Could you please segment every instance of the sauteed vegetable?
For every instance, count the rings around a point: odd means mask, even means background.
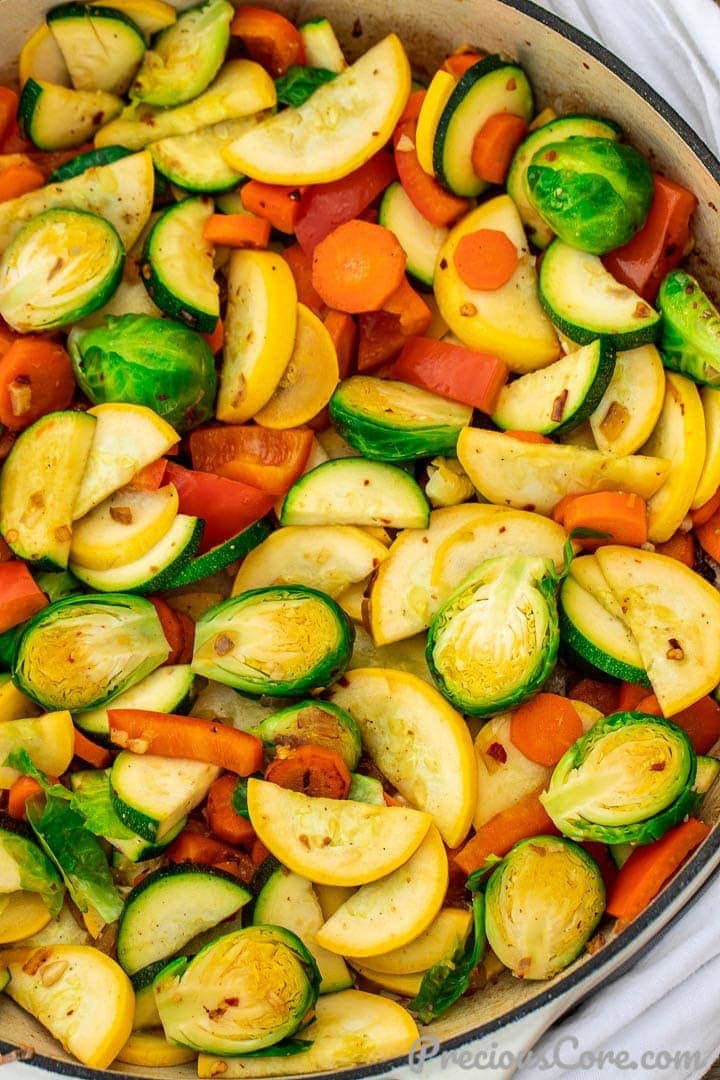
[[[424,1025],[495,979],[550,980],[640,914],[709,833],[701,802],[720,772],[720,650],[720,314],[687,267],[696,199],[679,178],[657,175],[610,117],[555,114],[514,59],[461,45],[424,86],[414,83],[403,43],[392,33],[350,61],[326,17],[296,27],[278,12],[208,0],[179,14],[162,0],[101,0],[53,7],[19,55],[20,85],[0,91],[0,987],[87,1067],[197,1065],[200,1077],[261,1077],[346,1068],[406,1054]]]

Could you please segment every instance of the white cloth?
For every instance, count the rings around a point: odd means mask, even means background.
[[[700,1080],[720,1053],[720,920],[720,881],[719,877],[648,953],[625,974],[589,998],[573,1014],[542,1036],[553,1016],[537,1015],[470,1048],[473,1057],[481,1049],[491,1063],[504,1049],[522,1053],[533,1047],[539,1064],[518,1070],[522,1080],[618,1080],[629,1077],[663,1080]],[[715,152],[720,154],[720,5],[711,0],[536,0],[542,5],[606,45],[665,97]],[[425,1080],[459,1080],[469,1074],[495,1080],[512,1075],[512,1067],[463,1069],[451,1062],[444,1068],[430,1058],[421,1071]],[[15,1064],[3,1067],[0,1080],[39,1080],[50,1075],[31,1066]],[[393,1071],[393,1077],[418,1075],[407,1067]],[[581,1061],[582,1052],[593,1056]]]

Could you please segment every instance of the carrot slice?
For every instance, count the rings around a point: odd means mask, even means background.
[[[218,318],[216,325],[212,332],[201,334],[206,341],[213,355],[217,355],[222,349],[224,344],[224,326],[222,318]]]
[[[608,896],[607,913],[627,922],[637,917],[655,897],[669,878],[676,872],[688,856],[710,834],[710,826],[693,817],[670,829],[662,838],[647,846],[638,847],[623,866]]]
[[[273,228],[287,234],[294,233],[303,210],[302,200],[305,188],[294,186],[276,185],[250,180],[244,184],[240,190],[241,201],[244,208],[250,213],[269,222]]]
[[[150,601],[153,605],[160,621],[163,632],[170,648],[170,652],[166,661],[165,665],[173,665],[177,664],[184,645],[184,635],[177,614],[164,599],[157,597],[149,597]]]
[[[619,705],[619,688],[612,684],[590,679],[583,679],[574,686],[568,693],[569,698],[583,702],[597,709],[605,715],[610,715],[618,711]]]
[[[271,227],[269,221],[247,214],[213,214],[205,222],[203,233],[206,240],[216,245],[235,247],[266,248],[269,242]]]
[[[561,523],[569,533],[578,528],[585,528],[607,534],[605,540],[591,539],[582,541],[583,546],[597,547],[601,543],[613,543],[639,547],[647,541],[647,505],[641,497],[635,494],[609,491],[571,496],[566,496],[555,509],[552,516]]]
[[[511,429],[504,432],[505,434],[519,441],[531,444],[552,444],[553,440],[536,432]]]
[[[539,693],[534,698],[515,709],[512,714],[510,730],[511,739],[516,748],[532,761],[538,764],[553,767],[563,755],[583,734],[583,725],[576,710],[568,699],[553,693]]]
[[[522,117],[508,113],[497,113],[488,118],[478,132],[474,140],[472,152],[472,160],[473,168],[477,176],[486,181],[495,184],[504,184],[516,149],[527,133],[528,125]]]
[[[48,602],[47,596],[34,581],[25,563],[15,560],[0,562],[0,633],[19,625],[46,606]]]
[[[20,432],[47,413],[64,409],[70,405],[75,389],[75,381],[69,356],[61,345],[44,337],[32,335],[25,335],[17,338],[0,358],[0,425],[5,425],[10,431]]]
[[[485,54],[474,51],[467,51],[464,46],[446,58],[441,68],[452,74],[459,80],[466,71],[484,57]]]
[[[241,39],[250,57],[267,69],[274,78],[282,76],[291,65],[303,65],[305,61],[303,42],[299,32],[289,20],[277,12],[253,6],[243,6],[237,10],[230,27],[231,33]]]
[[[432,313],[426,302],[411,286],[406,277],[403,277],[400,286],[386,301],[383,305],[383,310],[399,317],[401,330],[409,337],[421,336],[426,332],[432,321]]]
[[[15,198],[44,186],[45,178],[42,172],[32,164],[15,164],[9,166],[0,172],[0,202]]]
[[[695,529],[695,533],[698,541],[705,552],[715,560],[720,562],[720,510],[716,510],[706,522]]]
[[[282,787],[311,796],[339,799],[345,798],[349,790],[351,782],[350,772],[341,756],[334,751],[324,747],[310,744],[306,744],[285,752],[280,748],[278,755],[265,771],[265,779]]]
[[[558,831],[539,799],[545,788],[539,787],[508,808],[496,814],[478,829],[475,834],[455,856],[455,862],[468,875],[485,864],[489,855],[504,856],[518,841],[537,835],[557,835]]]
[[[306,306],[316,314],[321,316],[325,309],[325,304],[312,283],[312,258],[310,254],[306,253],[298,243],[286,248],[283,253],[283,257],[290,267],[296,285],[298,301]]]
[[[16,820],[22,820],[25,816],[25,809],[27,801],[35,796],[42,793],[42,789],[39,783],[32,777],[22,775],[13,783],[8,792],[8,798],[7,811],[9,816]]]
[[[79,730],[75,728],[74,739],[74,755],[95,768],[101,769],[106,767],[110,764],[111,758],[109,751],[105,748],[100,746],[89,739]]]
[[[253,844],[251,850],[251,858],[252,862],[255,867],[260,866],[270,854],[269,850],[265,846],[259,839],[256,839]]]
[[[657,553],[676,559],[692,569],[695,564],[696,558],[695,543],[691,533],[679,530],[666,541],[654,546]]]
[[[702,506],[689,512],[695,528],[708,522],[720,508],[720,487],[713,496]]]
[[[116,745],[136,753],[150,753],[168,757],[184,758],[213,764],[242,776],[247,776],[261,769],[263,762],[263,749],[261,741],[249,733],[237,730],[221,723],[197,718],[130,709],[109,709],[108,713],[111,739]]]
[[[720,738],[720,706],[713,698],[706,696],[687,708],[669,717],[670,721],[685,731],[697,754],[707,754]],[[655,695],[651,694],[643,698],[636,706],[636,711],[650,715],[663,716],[663,712]]]
[[[237,776],[228,773],[215,780],[209,790],[205,809],[205,813],[211,832],[220,840],[238,846],[251,845],[255,838],[255,832],[249,820],[238,813],[233,804],[233,794],[238,782]]]
[[[227,869],[227,865],[243,864],[252,872],[252,862],[245,853],[204,833],[199,831],[190,824],[180,833],[167,849],[167,860],[173,863],[191,862]]]
[[[316,246],[313,255],[312,282],[319,295],[328,306],[351,314],[379,310],[403,283],[407,257],[394,234],[382,226],[355,219],[338,227]]]
[[[453,258],[456,269],[461,279],[469,288],[484,291],[493,291],[500,288],[511,279],[518,265],[519,259],[518,250],[505,232],[493,229],[480,229],[463,237],[457,245]]]
[[[619,691],[618,706],[618,711],[622,712],[629,711],[636,711],[638,706],[648,695],[648,688],[642,685],[623,682],[620,687]]]

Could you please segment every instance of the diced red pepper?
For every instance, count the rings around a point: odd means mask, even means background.
[[[0,633],[19,625],[48,604],[48,599],[33,579],[26,565],[22,562],[15,560],[0,563]]]
[[[354,172],[339,180],[311,187],[304,197],[301,214],[295,229],[298,242],[306,253],[311,254],[319,242],[332,232],[340,225],[359,217],[396,177],[396,168],[392,157],[386,151],[381,151]]]
[[[237,535],[250,525],[262,518],[272,509],[276,497],[253,486],[208,473],[187,469],[168,461],[165,478],[166,482],[174,484],[178,491],[180,512],[202,518],[206,522],[200,552],[205,552]]]
[[[387,372],[388,376],[434,392],[444,397],[470,405],[489,414],[493,412],[501,389],[507,380],[508,369],[504,362],[493,356],[450,343],[422,337],[416,337],[407,342],[398,359]]]
[[[286,493],[302,473],[309,455],[313,437],[312,431],[307,428],[276,430],[248,424],[200,428],[190,434],[189,442],[193,465],[202,472],[211,473],[247,484],[277,496]]]

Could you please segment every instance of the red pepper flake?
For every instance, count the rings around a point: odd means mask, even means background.
[[[507,753],[503,745],[497,742],[493,742],[487,749],[486,754],[501,764],[504,764],[507,760]]]

